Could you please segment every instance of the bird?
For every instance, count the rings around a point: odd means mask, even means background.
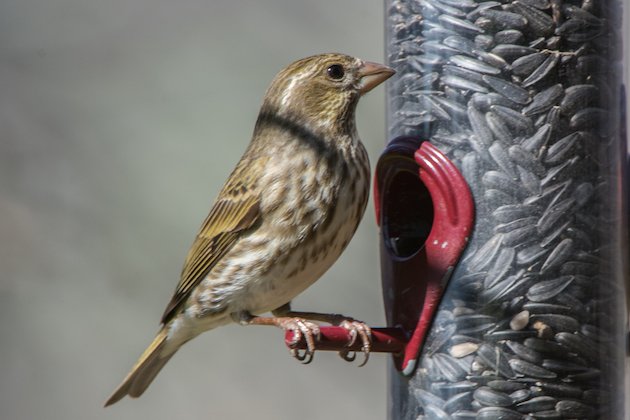
[[[358,335],[363,342],[363,351],[369,356],[369,326],[343,315],[291,311],[290,302],[325,273],[339,257],[353,236],[363,216],[369,195],[370,167],[368,156],[356,130],[355,111],[360,97],[393,75],[395,71],[386,66],[339,53],[326,53],[303,58],[287,66],[275,76],[265,94],[254,128],[252,138],[240,160],[220,191],[196,236],[184,263],[179,283],[162,316],[160,328],[155,338],[104,405],[108,407],[128,395],[133,398],[141,396],[161,369],[181,346],[203,332],[234,322],[244,325],[270,325],[294,332],[294,341],[305,339],[308,348],[301,354],[292,349],[293,356],[306,363],[311,361],[319,331],[318,321],[346,327],[353,342]],[[346,352],[341,355],[348,360],[354,359]],[[272,316],[260,316],[270,311]]]

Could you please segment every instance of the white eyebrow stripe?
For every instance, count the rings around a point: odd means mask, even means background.
[[[317,65],[309,71],[305,71],[291,77],[291,80],[287,86],[284,90],[281,101],[282,107],[287,106],[295,89],[294,88],[298,83],[305,79],[311,77],[318,69]]]

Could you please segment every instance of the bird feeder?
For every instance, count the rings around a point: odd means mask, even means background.
[[[398,72],[388,83],[388,143],[376,167],[374,200],[381,237],[382,284],[388,328],[373,328],[374,351],[391,353],[389,419],[624,419],[624,375],[627,341],[626,279],[627,236],[625,96],[621,83],[621,1],[612,0],[501,0],[495,3],[467,0],[386,1],[387,63]],[[337,327],[323,328],[321,347],[339,351],[348,341],[347,331]]]
[[[626,144],[622,106],[620,37],[621,2],[608,0],[575,1],[513,0],[494,2],[424,0],[387,2],[388,64],[398,72],[389,83],[387,100],[389,144],[377,167],[385,299],[388,323],[410,331],[413,317],[407,313],[409,291],[426,281],[435,292],[426,294],[416,306],[420,320],[402,356],[394,359],[390,381],[390,419],[623,419],[625,393],[623,380],[627,312],[624,299],[626,275],[622,250],[627,250],[627,215],[624,171]],[[423,233],[441,221],[428,212],[427,193],[420,188],[421,183],[431,190],[420,160],[423,148],[458,170],[468,190],[452,180],[439,191],[457,198],[445,201],[448,210],[463,222],[476,211],[463,244],[456,228],[440,240],[457,243],[464,252],[455,256],[441,280],[434,281],[433,263],[449,256],[446,250],[433,256]],[[420,167],[420,182],[404,175],[411,162],[402,156],[413,156]],[[411,263],[422,252],[428,257],[420,266]],[[443,209],[435,194],[430,194],[434,209]],[[397,156],[399,163],[391,164],[391,155]]]

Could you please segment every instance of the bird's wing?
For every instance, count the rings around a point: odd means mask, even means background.
[[[167,306],[162,318],[162,323],[167,323],[174,315],[181,304],[189,295],[191,291],[207,274],[237,241],[244,231],[254,226],[260,218],[260,201],[256,177],[247,174],[257,173],[251,166],[260,165],[262,161],[250,162],[242,160],[231,175],[201,227],[189,252],[183,268],[180,281],[171,300]]]

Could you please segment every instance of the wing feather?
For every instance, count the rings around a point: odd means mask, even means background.
[[[260,218],[260,200],[256,179],[252,177],[242,176],[251,173],[251,164],[243,159],[230,177],[201,227],[191,247],[183,267],[180,281],[171,300],[167,306],[162,318],[162,323],[167,323],[175,314],[180,306],[186,299],[194,288],[234,245],[245,231],[255,225]]]

